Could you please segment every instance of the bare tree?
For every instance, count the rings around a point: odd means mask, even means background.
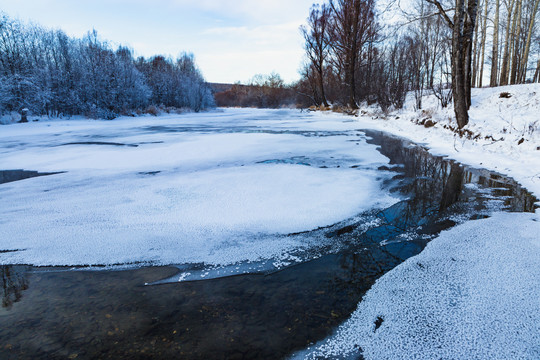
[[[504,50],[502,58],[502,63],[500,73],[500,78],[499,85],[507,85],[509,81],[509,65],[511,53],[510,47],[512,46],[511,36],[515,31],[515,20],[514,21],[511,19],[515,19],[515,13],[517,12],[518,0],[511,0],[508,5],[507,10],[507,18],[505,38]],[[509,26],[511,22],[513,25]]]
[[[536,66],[536,70],[533,78],[533,82],[540,82],[540,59],[539,59]]]
[[[522,34],[521,30],[522,18],[522,10],[523,2],[522,0],[518,0],[518,7],[515,16],[514,20],[515,26],[515,31],[512,31],[512,41],[511,54],[512,65],[509,71],[509,78],[510,84],[516,84],[518,69],[520,62],[520,54],[522,46],[522,42],[519,40]]]
[[[437,0],[425,0],[433,4],[439,9],[440,14],[444,19],[452,30],[452,53],[451,57],[452,81],[452,88],[454,103],[454,109],[458,126],[460,129],[467,125],[469,120],[468,111],[471,104],[471,62],[472,44],[477,14],[478,0],[455,0],[455,4],[453,21],[448,14],[449,10],[444,8],[442,4]]]
[[[329,53],[328,32],[331,10],[326,4],[321,5],[313,5],[308,18],[307,27],[302,25],[301,29],[305,42],[305,50],[313,68],[316,79],[319,95],[314,97],[314,99],[321,98],[317,105],[329,106],[326,98],[324,82],[324,72],[325,66]]]
[[[535,0],[531,5],[532,12],[531,10],[530,15],[529,25],[527,33],[527,39],[525,45],[524,54],[522,58],[521,67],[520,65],[519,81],[523,83],[526,81],[526,77],[528,64],[529,52],[530,52],[531,40],[533,32],[535,21],[538,11],[540,3],[540,0]]]
[[[340,67],[344,73],[344,82],[348,89],[347,104],[351,109],[358,109],[357,101],[357,76],[364,47],[373,36],[376,31],[376,25],[374,4],[374,0],[337,0],[329,2],[332,10],[333,18],[331,29],[331,43],[336,57]]]
[[[481,45],[480,73],[479,72],[478,83],[478,87],[482,87],[485,57],[485,49],[487,33],[487,29],[488,7],[488,0],[484,0],[484,10],[482,30]]]
[[[494,87],[498,85],[498,74],[499,42],[499,28],[500,0],[496,0],[495,14],[493,36],[491,64],[490,87]]]

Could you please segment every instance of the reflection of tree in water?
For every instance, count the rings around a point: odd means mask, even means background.
[[[0,266],[0,272],[3,283],[2,303],[2,307],[9,309],[14,303],[19,301],[22,297],[22,292],[28,289],[28,280],[26,276],[27,269],[23,266]]]
[[[534,212],[536,199],[512,179],[488,171],[469,168],[442,157],[432,156],[424,149],[418,146],[414,146],[401,139],[384,135],[380,132],[368,131],[367,135],[373,139],[368,142],[378,145],[381,153],[389,158],[392,165],[401,165],[390,170],[401,172],[393,179],[398,181],[397,190],[409,198],[381,211],[377,216],[381,221],[381,225],[366,232],[360,236],[361,243],[381,246],[393,255],[403,260],[420,252],[429,240],[439,232],[454,225],[454,221],[450,220],[454,214],[465,214],[472,218],[485,216],[489,205],[500,204],[499,207],[508,211],[517,211]],[[475,186],[466,187],[467,183]]]
[[[379,212],[376,216],[380,221],[378,225],[366,231],[362,231],[357,225],[350,225],[329,233],[351,242],[353,248],[339,253],[340,276],[336,276],[334,286],[346,287],[354,284],[355,288],[367,290],[376,279],[410,257],[419,254],[429,241],[441,231],[455,225],[452,215],[465,215],[464,219],[482,217],[488,214],[490,205],[509,211],[534,212],[536,199],[512,179],[484,170],[472,169],[442,157],[432,156],[424,149],[418,146],[413,146],[402,139],[391,137],[375,131],[368,131],[367,135],[372,138],[369,142],[380,146],[380,152],[389,158],[391,165],[397,165],[388,170],[398,173],[392,181],[396,191],[406,195],[407,199]]]
[[[400,203],[394,208],[388,209],[380,215],[404,231],[414,225],[423,225],[431,221],[437,221],[449,212],[455,204],[466,204],[471,205],[478,211],[485,207],[485,202],[495,197],[504,202],[504,208],[509,211],[517,211],[534,212],[536,199],[513,180],[485,170],[478,170],[465,167],[453,161],[431,155],[423,148],[404,143],[404,140],[383,135],[376,132],[367,132],[373,138],[371,142],[380,146],[381,153],[390,159],[391,164],[402,164],[403,178],[399,186],[399,190],[411,198],[404,203]],[[465,184],[475,184],[480,188],[488,189],[486,196],[479,194],[470,194],[465,188]]]
[[[518,212],[535,212],[537,199],[519,184],[513,180],[500,175],[485,171],[477,171],[476,178],[476,182],[481,185],[486,187],[491,188],[494,196],[505,197],[505,204],[509,211]]]

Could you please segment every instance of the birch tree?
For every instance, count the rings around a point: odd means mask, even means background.
[[[500,0],[496,0],[495,11],[494,25],[492,46],[491,63],[490,87],[494,87],[498,85],[498,69],[499,47],[499,24],[500,4]]]

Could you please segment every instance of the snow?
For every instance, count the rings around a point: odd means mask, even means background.
[[[361,352],[366,359],[452,359],[463,358],[486,359],[540,359],[540,273],[540,211],[535,214],[497,213],[488,219],[467,222],[444,232],[430,243],[422,253],[408,260],[380,278],[366,294],[355,312],[327,339],[295,355],[295,358],[357,358]],[[449,157],[470,165],[489,169],[511,176],[540,199],[540,83],[487,89],[473,89],[473,103],[470,112],[470,124],[464,128],[478,138],[474,140],[459,136],[445,127],[455,126],[451,109],[440,109],[432,97],[424,100],[424,112],[415,112],[410,103],[405,109],[387,116],[369,108],[366,115],[357,119],[362,128],[375,128],[406,137],[429,148],[432,153]],[[430,128],[415,124],[418,119],[430,118],[437,124]],[[502,92],[510,93],[512,98],[500,98]]]
[[[339,358],[357,355],[361,347],[365,359],[538,359],[540,355],[540,278],[539,267],[540,237],[540,222],[535,214],[517,214],[499,213],[488,219],[465,223],[443,233],[435,240],[431,242],[421,254],[408,260],[378,280],[366,295],[350,319],[340,326],[333,336],[305,352],[297,354],[298,358]],[[378,319],[383,321],[377,329],[375,324]]]
[[[537,197],[540,197],[540,84],[527,84],[492,88],[472,89],[472,106],[470,112],[470,123],[464,128],[474,135],[481,135],[477,140],[470,140],[466,136],[462,137],[443,126],[456,127],[452,106],[442,110],[435,97],[429,96],[423,99],[423,111],[414,111],[412,97],[408,98],[404,109],[386,115],[374,108],[363,109],[364,116],[354,118],[359,129],[374,129],[388,132],[403,137],[428,148],[431,153],[448,157],[465,164],[498,172],[516,179]],[[337,116],[332,113],[318,113],[317,115],[326,120],[316,124],[329,123]],[[416,124],[417,120],[430,119],[436,122],[435,126],[429,128]],[[513,96],[508,99],[499,97],[502,92],[508,92]]]
[[[287,234],[307,231],[334,224],[373,208],[389,205],[397,201],[380,189],[384,177],[375,170],[389,161],[365,141],[365,134],[353,131],[353,125],[344,125],[342,120],[319,124],[314,116],[287,111],[230,110],[225,112],[154,118],[121,119],[114,121],[53,121],[12,125],[1,128],[0,169],[26,169],[48,172],[64,171],[65,173],[9,183],[0,185],[0,194],[3,204],[0,210],[1,250],[22,250],[0,254],[1,264],[66,265],[102,265],[140,263],[166,264],[203,263],[209,265],[229,265],[244,261],[259,261],[265,259],[284,259],[291,251],[311,245],[308,240],[286,237]],[[318,126],[326,131],[314,132]]]

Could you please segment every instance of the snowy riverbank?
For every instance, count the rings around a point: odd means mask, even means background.
[[[412,99],[406,102],[405,109],[392,113],[386,117],[369,110],[365,111],[366,115],[358,118],[359,126],[380,129],[404,137],[429,148],[432,153],[447,156],[463,163],[496,171],[513,177],[540,198],[540,84],[529,84],[472,90],[472,106],[470,112],[470,122],[464,129],[466,134],[462,137],[447,128],[456,127],[451,103],[446,109],[441,109],[436,99],[431,96],[424,98],[422,111],[414,111]],[[433,123],[428,123],[428,127],[416,124],[429,121]],[[502,92],[510,94],[510,98],[501,97]]]
[[[298,354],[299,358],[331,358],[354,357],[360,352],[368,359],[540,359],[540,213],[532,214],[499,213],[489,219],[470,221],[442,233],[419,255],[410,259],[379,279],[367,294],[349,320],[340,327],[332,337]],[[511,176],[528,188],[536,197],[540,195],[540,83],[491,89],[474,89],[470,123],[466,128],[475,140],[459,137],[447,127],[455,126],[450,118],[452,109],[439,110],[432,98],[425,101],[426,110],[422,114],[406,109],[383,120],[367,116],[358,118],[359,126],[380,129],[408,138],[427,147],[435,154],[444,155],[470,165],[487,168]],[[417,120],[424,123],[431,120],[433,126],[427,127],[416,124]],[[501,92],[508,92],[512,97],[500,97]]]

